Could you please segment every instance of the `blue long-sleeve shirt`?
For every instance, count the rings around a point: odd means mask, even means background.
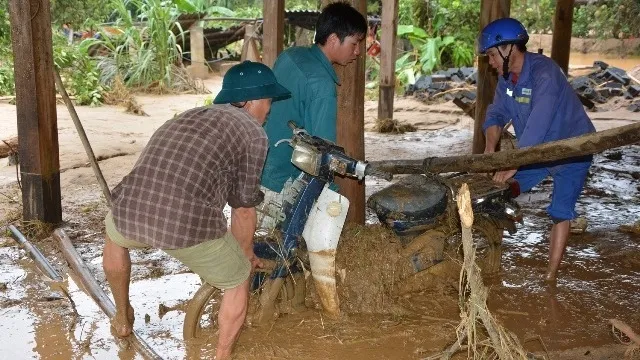
[[[551,59],[543,55],[526,52],[523,67],[516,84],[512,82],[513,74],[506,80],[500,76],[493,102],[488,108],[485,122],[483,126],[483,131],[494,125],[503,127],[512,119],[519,148],[532,146],[547,142],[559,140],[594,132],[595,128],[586,113],[579,99],[570,85],[560,67]]]
[[[314,45],[310,47],[294,47],[286,50],[276,60],[273,71],[279,83],[288,89],[291,93],[291,97],[285,100],[277,101],[272,104],[270,112],[264,127],[268,137],[269,147],[262,175],[262,185],[273,191],[280,192],[285,182],[290,178],[296,179],[300,172],[290,161],[293,149],[284,142],[276,147],[275,143],[282,139],[290,139],[292,135],[291,129],[287,126],[287,122],[292,120],[311,134],[335,142],[336,140],[337,98],[336,85],[339,81],[331,63],[318,46]]]

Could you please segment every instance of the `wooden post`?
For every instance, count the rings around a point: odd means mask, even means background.
[[[364,159],[364,107],[365,73],[365,43],[363,40],[360,45],[360,56],[347,66],[333,65],[341,83],[338,89],[337,138],[337,143],[344,148],[348,155],[357,159]],[[349,199],[350,205],[347,221],[351,223],[364,224],[365,218],[365,192],[364,183],[351,179],[336,178],[340,189],[340,193]],[[366,17],[366,0],[350,0],[349,3]],[[323,0],[323,6],[335,1]]]
[[[61,202],[59,156],[54,79],[53,75],[52,38],[49,0],[14,0],[9,2],[13,54],[16,60],[14,65],[19,145],[20,167],[22,183],[23,215],[24,220],[38,220],[50,223],[61,223]]]
[[[382,0],[382,29],[380,45],[381,46],[380,63],[379,103],[378,104],[378,119],[393,119],[393,108],[395,88],[395,66],[397,50],[396,45],[397,26],[398,4],[398,0]]]
[[[284,30],[284,0],[263,0],[263,63],[272,68],[278,55],[282,52],[283,48]]]
[[[568,69],[571,44],[573,14],[574,0],[557,0],[554,21],[554,25],[552,41],[551,58],[561,67],[565,74],[568,74]]]
[[[482,128],[485,118],[487,107],[492,103],[497,82],[496,72],[490,67],[487,56],[478,56],[478,78],[476,107],[472,153],[484,153],[485,140]],[[501,18],[508,17],[510,12],[510,0],[481,0],[480,31],[492,21]]]
[[[208,67],[205,56],[204,49],[204,37],[202,25],[200,21],[195,21],[189,29],[190,39],[190,53],[191,63],[187,69],[192,77],[196,78],[205,79],[208,75]]]
[[[255,30],[254,25],[245,25],[245,31],[243,47],[241,57],[241,61],[247,60],[257,62],[261,62],[260,55],[257,46],[255,38]]]

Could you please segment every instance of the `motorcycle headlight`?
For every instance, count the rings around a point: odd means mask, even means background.
[[[320,166],[321,162],[321,153],[314,148],[307,145],[303,143],[298,143],[294,148],[292,153],[291,162],[297,167],[301,170],[313,176],[319,175]]]

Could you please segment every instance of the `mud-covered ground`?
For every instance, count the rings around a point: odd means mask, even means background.
[[[598,154],[577,210],[588,222],[587,233],[571,236],[557,284],[553,287],[542,280],[546,268],[550,222],[544,212],[552,192],[549,181],[518,198],[525,214],[524,223],[514,235],[505,234],[500,272],[483,275],[489,290],[488,306],[493,315],[509,330],[516,334],[526,350],[553,359],[621,359],[626,347],[614,342],[607,319],[618,318],[640,331],[640,238],[633,225],[640,220],[640,144]],[[344,315],[338,319],[329,319],[319,311],[310,285],[304,312],[284,315],[266,326],[244,328],[236,349],[237,359],[422,359],[439,352],[455,340],[455,329],[460,321],[457,285],[456,236],[448,241],[449,267],[438,275],[442,279],[425,291],[396,297],[388,264],[392,263],[401,247],[394,235],[377,225],[374,214],[368,213],[368,226],[345,229],[337,265],[342,274],[339,289]],[[0,235],[0,353],[6,359],[84,359],[141,358],[112,337],[108,320],[68,273],[68,268],[56,243],[50,238],[39,237],[40,225],[14,223],[24,230],[66,280],[62,285],[46,282],[24,250],[20,249],[5,232]],[[160,251],[132,251],[133,269],[131,299],[136,312],[135,329],[150,346],[166,359],[213,358],[216,338],[210,331],[191,343],[182,341],[183,307],[198,288],[200,279]],[[107,209],[90,167],[84,162],[80,145],[68,143],[76,136],[64,108],[60,108],[63,215],[65,229],[95,278],[108,291],[102,268],[103,218]],[[410,158],[468,153],[472,134],[471,125],[462,112],[450,103],[424,107],[411,99],[397,99],[399,118],[417,125],[420,131],[396,135],[365,133],[367,160]],[[123,116],[118,108],[79,109],[90,137],[96,138],[97,153],[106,156],[100,163],[111,188],[129,171],[149,134],[172,113],[196,104],[200,99],[190,96],[170,98],[140,97],[139,101],[152,118]],[[15,179],[15,167],[3,167],[0,172],[0,217],[7,223],[19,217],[20,198]],[[639,121],[640,115],[618,110],[589,113],[599,130]],[[372,178],[367,181],[367,196],[388,184]],[[484,255],[483,241],[478,239],[480,257]],[[71,300],[58,290],[61,286],[68,290]],[[369,119],[375,110],[370,104],[366,112]],[[11,109],[0,105],[0,112],[10,113]]]

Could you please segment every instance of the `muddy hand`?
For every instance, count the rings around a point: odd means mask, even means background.
[[[251,265],[252,271],[256,269],[257,268],[261,268],[265,267],[261,259],[255,255],[253,249],[244,249],[245,256],[248,258],[251,263]]]
[[[500,183],[504,183],[515,175],[517,171],[517,169],[511,169],[513,170],[508,170],[500,171],[496,172],[493,178],[493,180]]]

